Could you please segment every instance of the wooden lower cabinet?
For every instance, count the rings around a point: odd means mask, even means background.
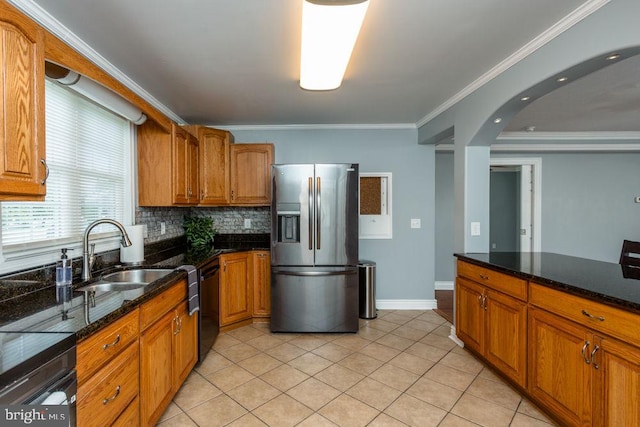
[[[640,396],[640,351],[635,347],[597,333],[583,326],[540,309],[532,308],[529,315],[531,356],[529,370],[529,390],[532,396],[551,410],[559,420],[568,425],[623,426],[640,426],[640,408],[637,401]]]
[[[124,349],[110,362],[97,372],[88,380],[78,386],[77,395],[77,426],[95,427],[111,426],[137,397],[139,388],[138,375],[138,346],[136,341]]]
[[[271,305],[271,299],[270,286],[271,282],[270,277],[270,255],[269,251],[252,251],[253,273],[253,317],[269,317],[271,313],[270,307]]]
[[[252,318],[253,305],[253,293],[252,266],[250,252],[238,252],[236,253],[225,254],[220,256],[220,279],[219,283],[220,289],[220,325],[221,327]]]
[[[591,389],[591,367],[585,363],[584,357],[588,357],[587,330],[552,314],[534,307],[529,310],[529,392],[533,398],[544,405],[560,420],[567,425],[590,425],[591,411],[591,398],[589,390]]]
[[[456,333],[466,346],[478,353],[521,387],[526,388],[527,335],[527,305],[523,302],[462,277],[458,277],[456,283]]]
[[[176,393],[186,377],[197,361],[197,315],[188,316],[186,300],[181,299],[152,324],[142,330],[140,341],[140,424],[144,426],[155,425]],[[141,318],[145,318],[145,312],[153,313],[156,318],[158,313],[157,304],[166,305],[170,299],[163,299],[162,295],[141,306]],[[186,283],[182,281],[164,293],[172,293],[179,286],[186,291]]]

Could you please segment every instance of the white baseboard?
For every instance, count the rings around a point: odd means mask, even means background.
[[[458,338],[456,334],[456,330],[455,325],[451,325],[449,339],[450,339],[459,346],[462,347],[464,347],[464,342],[463,342]]]
[[[454,290],[454,282],[452,281],[435,281],[434,289],[437,290]]]
[[[435,299],[431,300],[379,300],[379,298],[376,302],[376,308],[384,310],[431,310],[437,308],[437,303]]]

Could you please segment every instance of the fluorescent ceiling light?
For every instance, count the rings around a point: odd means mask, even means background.
[[[369,4],[369,0],[333,1],[303,0],[302,37],[301,68],[300,87],[309,90],[332,90],[340,86]]]

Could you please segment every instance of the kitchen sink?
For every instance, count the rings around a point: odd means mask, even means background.
[[[90,285],[84,286],[76,290],[79,291],[87,292],[92,291],[105,292],[114,291],[125,291],[129,290],[138,289],[146,286],[149,283],[137,282],[111,282],[99,281]]]
[[[113,283],[114,286],[119,286],[117,283],[145,285],[151,283],[164,277],[173,272],[173,269],[155,269],[142,268],[138,269],[124,270],[104,275],[100,278],[100,282],[106,282]]]

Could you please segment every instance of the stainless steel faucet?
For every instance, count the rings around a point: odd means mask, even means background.
[[[91,245],[91,250],[89,250],[89,235],[92,229],[97,225],[105,223],[114,225],[118,228],[122,236],[121,244],[124,248],[132,245],[128,235],[123,225],[114,220],[108,219],[99,219],[90,224],[85,230],[83,240],[83,264],[82,279],[83,281],[91,279],[91,270],[95,261],[95,253],[94,255],[95,245]]]

